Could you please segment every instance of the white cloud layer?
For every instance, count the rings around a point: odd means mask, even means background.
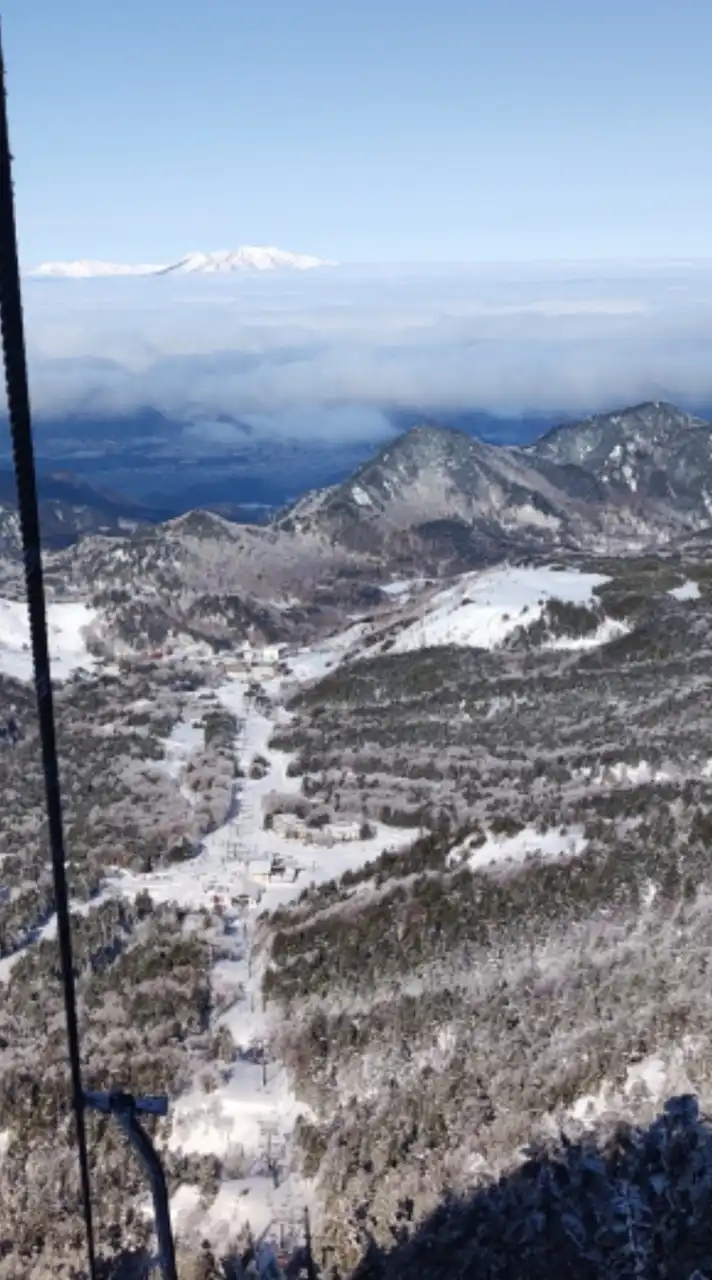
[[[400,406],[428,411],[480,409],[502,414],[541,410],[576,414],[653,398],[712,403],[712,262],[609,266],[579,264],[543,266],[338,269],[289,277],[200,279],[26,280],[24,288],[34,410],[38,417],[88,413],[101,417],[151,407],[184,425],[185,432],[228,445],[235,436],[235,419],[261,436],[319,441],[376,439],[388,432],[387,412]]]

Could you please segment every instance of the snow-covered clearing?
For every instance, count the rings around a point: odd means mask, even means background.
[[[393,581],[387,584],[380,583],[376,584],[379,590],[389,597],[395,599],[408,599],[416,591],[420,589],[425,585],[426,579],[419,578],[417,579],[404,579]]]
[[[552,828],[541,834],[534,827],[528,826],[512,836],[488,834],[484,842],[478,845],[474,841],[466,840],[451,850],[447,860],[452,864],[462,864],[464,860],[472,870],[482,870],[507,864],[518,864],[533,856],[538,856],[549,859],[564,857],[579,856],[585,849],[587,844],[582,826],[558,829]]]
[[[701,594],[699,585],[696,581],[688,579],[682,585],[670,589],[667,593],[679,601],[694,600],[699,599]]]
[[[175,724],[168,737],[160,740],[165,752],[164,758],[154,764],[154,768],[167,774],[176,781],[181,779],[185,766],[193,753],[200,750],[204,744],[204,730],[199,719],[192,717],[184,717]],[[196,803],[196,793],[182,780],[180,786],[181,795],[192,808]]]
[[[95,661],[88,652],[84,637],[85,631],[95,619],[97,612],[83,603],[55,602],[47,605],[47,615],[52,676],[56,680],[65,680],[77,669],[91,670]],[[24,681],[32,679],[32,658],[28,611],[25,601],[0,599],[0,673]]]
[[[202,748],[204,741],[204,732],[201,722],[195,718],[187,719],[183,718],[175,724],[168,737],[160,740],[165,752],[163,760],[157,765],[173,778],[179,778],[186,763],[192,753]]]
[[[288,656],[286,661],[290,671],[290,677],[299,681],[317,680],[325,676],[349,656],[356,653],[359,642],[370,630],[368,624],[355,622],[344,631],[330,637],[318,645],[303,648]]]
[[[501,644],[516,628],[533,623],[540,617],[547,601],[554,600],[580,605],[591,605],[594,601],[593,590],[609,580],[605,575],[543,567],[513,567],[505,566],[482,572],[462,575],[450,586],[430,597],[426,611],[398,634],[390,652],[403,653],[421,648],[443,645],[455,645],[493,648]]]
[[[680,776],[680,769],[656,768],[646,761],[642,760],[635,764],[620,761],[610,762],[602,767],[586,766],[576,771],[574,776],[580,777],[597,789],[627,787],[636,787],[656,782],[665,783],[671,781]],[[705,776],[703,767],[701,776]]]
[[[428,590],[424,579],[402,580],[379,587],[393,602],[394,609],[401,609],[404,625],[393,640],[389,637],[388,652],[396,655],[424,648],[451,645],[492,649],[502,644],[517,628],[535,623],[550,600],[592,607],[597,603],[593,590],[610,579],[605,575],[548,567],[504,566],[457,576],[447,588],[433,592]],[[395,621],[393,612],[382,619],[369,622],[355,621],[349,628],[312,647],[286,657],[294,679],[305,680],[322,678],[347,659],[376,656],[381,650],[362,643]],[[558,637],[546,642],[545,647],[567,650],[583,649],[606,644],[631,630],[625,623],[605,618],[595,632],[581,637]]]

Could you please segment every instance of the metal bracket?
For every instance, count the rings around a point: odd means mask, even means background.
[[[138,1121],[139,1113],[164,1117],[168,1112],[168,1099],[163,1096],[149,1096],[136,1098],[131,1094],[116,1090],[108,1093],[84,1091],[84,1102],[86,1106],[115,1118],[142,1162],[150,1182],[153,1200],[156,1231],[159,1249],[158,1261],[165,1280],[177,1280],[174,1242],[171,1224],[167,1185],[161,1161],[150,1138]]]

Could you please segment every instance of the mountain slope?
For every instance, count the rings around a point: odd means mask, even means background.
[[[711,763],[704,731],[711,696],[705,677],[712,639],[708,578],[701,573],[699,594],[669,589],[666,563],[647,579],[644,564],[621,561],[616,578],[593,587],[603,601],[629,610],[633,593],[644,588],[650,613],[631,633],[601,647],[472,650],[464,646],[402,652],[348,664],[297,690],[271,747],[292,754],[290,776],[301,775],[305,810],[328,823],[333,815],[411,826],[422,835],[406,852],[388,853],[330,885],[317,887],[264,923],[265,995],[297,1095],[311,1110],[298,1135],[306,1171],[322,1195],[324,1234],[351,1280],[499,1276],[530,1280],[586,1275],[594,1280],[638,1274],[706,1275],[710,1236],[698,1209],[686,1209],[690,1175],[707,1200],[710,1141],[691,1125],[671,1124],[666,1147],[658,1117],[672,1095],[696,1093],[703,1113],[709,1114],[712,1004],[693,998],[709,947]],[[385,1255],[411,1234],[414,1242],[403,1268],[385,1266]],[[636,1212],[630,1254],[617,1214]],[[639,1133],[614,1128],[622,1120],[642,1125]],[[681,1265],[672,1264],[678,1240],[684,1241]]]
[[[280,269],[297,270],[308,270],[329,264],[313,256],[286,252],[274,247],[243,246],[235,250],[226,250],[207,253],[199,251],[190,253],[178,261],[159,270],[156,274],[221,274],[239,272],[271,271]]]
[[[647,402],[618,412],[596,415],[582,422],[553,429],[522,451],[532,458],[581,467],[601,482],[610,494],[641,502],[652,501],[661,508],[672,510],[695,523],[709,523],[712,515],[712,423],[685,413],[665,402]]]
[[[383,603],[376,586],[394,578],[439,577],[498,563],[576,555],[630,555],[676,548],[711,525],[704,501],[707,482],[712,490],[712,464],[697,477],[688,472],[688,488],[662,500],[653,492],[630,491],[609,476],[605,463],[584,465],[574,459],[587,456],[580,437],[591,424],[574,424],[545,439],[541,452],[487,444],[458,431],[427,426],[413,428],[387,445],[343,483],[309,493],[262,525],[237,526],[202,510],[151,527],[139,527],[127,538],[91,537],[48,558],[47,582],[60,596],[85,599],[119,589],[123,613],[139,601],[162,614],[159,633],[176,633],[189,618],[191,635],[203,600],[213,621],[219,597],[240,601],[240,607],[223,610],[224,639],[245,637],[236,617],[258,618],[261,637],[305,638],[326,627],[341,627],[345,613]],[[669,456],[671,475],[691,436],[702,444],[709,437],[706,424],[689,426],[683,415],[677,425],[666,411],[666,436],[656,445],[658,462]],[[19,545],[11,516],[6,519],[4,554],[19,564]],[[96,529],[109,518],[104,508],[90,515]]]
[[[602,551],[633,550],[662,542],[692,526],[686,512],[667,507],[663,513],[653,496],[642,509],[587,469],[563,456],[561,461],[526,450],[487,444],[456,430],[420,426],[391,442],[344,483],[308,496],[274,518],[277,527],[304,535],[319,532],[334,545],[373,555],[381,554],[387,541],[391,558],[416,566],[423,555],[430,566],[465,567],[517,552],[558,549]]]
[[[163,518],[161,512],[107,493],[68,473],[56,472],[40,474],[38,480],[41,531],[46,548],[57,549],[71,545],[80,537],[92,534],[124,536]],[[20,540],[14,471],[2,469],[0,473],[0,554],[12,557],[20,555]]]

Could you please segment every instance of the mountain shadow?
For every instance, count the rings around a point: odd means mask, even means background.
[[[646,1128],[621,1122],[607,1138],[591,1136],[572,1143],[563,1134],[559,1143],[528,1148],[526,1162],[509,1174],[463,1197],[448,1193],[430,1218],[411,1228],[412,1203],[402,1203],[399,1221],[392,1226],[393,1246],[385,1251],[370,1236],[367,1210],[363,1216],[364,1256],[348,1280],[541,1280],[635,1280],[708,1280],[712,1275],[712,1123],[701,1114],[697,1097],[685,1095],[668,1099],[661,1114]]]

